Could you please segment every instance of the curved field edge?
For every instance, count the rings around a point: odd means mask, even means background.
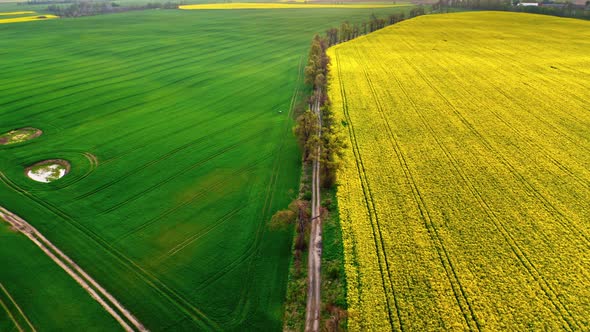
[[[343,231],[348,289],[349,321],[350,330],[508,329],[513,330],[548,329],[571,330],[588,329],[590,315],[588,269],[589,250],[590,173],[588,169],[590,145],[590,102],[587,97],[590,79],[589,22],[526,14],[479,12],[422,16],[328,49],[331,58],[330,97],[350,140],[344,168],[339,174],[338,202]]]

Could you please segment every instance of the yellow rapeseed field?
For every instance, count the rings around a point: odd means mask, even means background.
[[[31,11],[19,11],[17,12],[0,12],[0,16],[12,16],[23,15],[30,14],[34,14],[37,12]]]
[[[351,331],[380,331],[397,330],[420,331],[443,330],[530,331],[590,331],[590,22],[529,14],[490,12],[473,12],[418,17],[329,49],[331,64],[329,95],[349,140],[343,169],[339,174],[338,198],[344,241]]]
[[[408,6],[403,4],[398,5],[394,4],[319,4],[290,3],[215,3],[211,4],[205,4],[183,5],[179,6],[180,9],[191,10],[218,9],[281,9],[324,8],[348,8],[352,9],[367,8],[386,8],[391,7]]]
[[[58,16],[52,15],[42,15],[38,16],[30,16],[20,17],[14,18],[0,19],[0,24],[15,23],[25,22],[38,21],[43,21],[43,20],[59,18]]]

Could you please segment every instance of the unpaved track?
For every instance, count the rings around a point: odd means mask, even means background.
[[[31,225],[21,218],[0,206],[0,218],[11,224],[14,229],[22,233],[26,236],[34,243],[48,256],[74,279],[83,288],[88,292],[90,296],[98,302],[107,312],[112,315],[126,331],[148,331],[138,319],[125,308],[109,293],[82,269],[73,261],[47,239]]]
[[[316,332],[320,330],[321,297],[320,298],[321,276],[322,232],[320,213],[321,202],[320,197],[320,148],[318,144],[315,161],[313,161],[312,190],[311,228],[308,261],[308,287],[305,332]],[[319,122],[318,136],[321,138],[321,119],[319,99],[313,104],[312,111],[318,116]]]

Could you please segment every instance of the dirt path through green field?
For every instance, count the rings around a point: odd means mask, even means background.
[[[95,300],[112,316],[117,320],[126,331],[149,331],[143,325],[143,324],[125,308],[109,293],[73,261],[48,240],[31,225],[21,218],[0,206],[0,218],[12,225],[13,229],[17,230],[29,238],[34,243],[49,257],[75,280],[80,286],[86,290],[91,297]],[[13,318],[16,326],[22,331],[16,320]],[[22,316],[26,317],[20,308],[18,309]],[[127,323],[130,323],[137,329],[135,330]],[[27,322],[32,329],[31,323],[26,319]],[[1,288],[8,294],[0,283]]]

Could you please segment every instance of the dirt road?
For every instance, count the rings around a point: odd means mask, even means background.
[[[305,332],[316,332],[320,330],[321,299],[320,295],[321,277],[322,232],[320,213],[321,202],[320,195],[320,147],[319,144],[316,153],[316,157],[313,163],[312,188],[311,230],[310,235],[308,263],[308,289],[306,313],[306,323]],[[313,104],[312,111],[318,116],[319,122],[318,136],[321,138],[321,129],[320,98],[316,98],[319,99]]]
[[[109,293],[73,261],[47,239],[31,225],[21,218],[0,206],[0,218],[11,224],[14,229],[22,233],[26,236],[34,243],[48,256],[65,271],[83,288],[88,292],[90,296],[94,299],[127,331],[148,331],[138,319],[134,316],[125,308]]]

